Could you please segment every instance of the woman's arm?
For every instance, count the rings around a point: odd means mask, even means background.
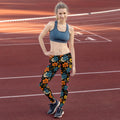
[[[48,32],[49,32],[52,26],[53,22],[52,21],[48,23],[40,34],[39,37],[39,42],[41,47],[44,54],[49,56],[51,53],[47,51],[47,50],[44,43],[43,39]]]
[[[74,28],[70,26],[70,37],[69,44],[69,48],[71,52],[72,58],[72,74],[70,75],[74,76],[76,72],[75,58],[75,54],[74,41]]]

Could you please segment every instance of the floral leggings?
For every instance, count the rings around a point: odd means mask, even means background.
[[[62,88],[60,98],[60,106],[61,108],[64,104],[67,98],[68,92],[67,88],[68,89],[67,83],[69,82],[70,73],[72,66],[72,60],[71,53],[69,53],[64,55],[59,55],[51,56],[49,60],[50,64],[48,65],[44,71],[44,72],[41,79],[40,86],[40,87],[45,94],[49,99],[52,104],[55,100],[55,99],[49,87],[48,88],[48,83],[52,78],[61,66],[61,70],[62,82],[61,80]]]

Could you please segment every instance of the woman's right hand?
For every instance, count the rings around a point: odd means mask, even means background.
[[[44,53],[46,56],[50,56],[54,55],[54,52],[52,51],[47,51]]]

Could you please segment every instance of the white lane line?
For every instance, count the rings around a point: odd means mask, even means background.
[[[101,23],[95,24],[85,25],[80,25],[83,26],[90,26],[97,25],[101,25],[114,24],[120,23],[120,22],[115,22],[111,21],[113,22]],[[90,22],[94,21],[94,22],[98,21],[99,22],[100,21],[101,22],[101,20],[113,20],[111,19],[115,20],[115,18],[111,18],[113,19],[110,18],[108,19],[100,19],[96,20],[98,19],[92,20],[84,20],[84,22],[88,22],[92,21]],[[14,33],[14,34],[23,32],[34,31],[39,31],[40,33],[40,30],[33,30],[30,28],[31,29],[24,31],[26,30],[22,31],[24,30],[17,32],[9,33],[2,33],[5,34],[13,34]],[[11,28],[13,29],[9,28],[1,28],[1,30],[10,30],[8,29],[12,30],[14,29],[18,30],[18,28]],[[75,22],[73,21],[74,22],[70,22],[70,24],[77,23],[79,22],[79,20]],[[44,26],[45,26],[45,25],[44,24]]]
[[[44,17],[30,18],[19,19],[5,20],[1,20],[0,23],[11,22],[25,21],[28,20],[26,21],[33,20],[38,20],[42,19],[42,20],[54,18],[57,16],[47,16],[49,17]],[[100,14],[105,13],[118,12],[120,11],[120,9],[111,9],[113,10],[100,11],[96,12],[84,13],[79,14],[75,14],[67,15],[70,17],[75,16],[73,17],[78,16],[84,16],[88,15],[92,14],[90,15],[95,14]]]
[[[81,25],[82,26],[88,26],[101,25],[114,24],[120,23],[120,22],[109,22],[105,23],[101,23],[95,24]],[[32,30],[30,29],[25,31],[23,30],[18,32],[6,33],[1,33],[4,34],[14,34],[21,33],[24,32],[22,33],[27,32],[31,31],[29,32],[33,31],[37,31],[41,32],[41,30]],[[97,21],[100,22],[98,21],[104,20],[102,19],[98,19],[100,20],[87,20],[83,22]],[[14,29],[19,30],[16,28],[4,28],[2,29],[1,27],[1,30],[5,30],[3,29],[7,30],[11,29],[12,30]],[[77,23],[79,22],[79,20],[75,22],[73,21],[74,22],[70,22],[70,24]],[[110,20],[110,17],[109,19],[103,19],[105,20]],[[114,18],[114,20],[115,20],[115,19]]]
[[[82,41],[76,38],[73,38],[77,41],[79,42]]]
[[[98,37],[103,39],[109,42],[111,42],[113,41],[109,39],[104,37],[91,32],[80,28],[81,27],[73,26],[75,28],[88,33]]]
[[[113,12],[120,11],[120,9],[115,9],[111,10],[101,11],[95,12],[90,13],[92,14],[97,14],[106,13]]]
[[[73,94],[86,93],[100,92],[114,91],[119,91],[120,89],[120,88],[110,88],[108,89],[101,89],[89,90],[75,91],[70,91],[69,94]],[[5,99],[16,98],[20,98],[33,97],[40,96],[44,96],[44,94],[29,94],[25,95],[21,95],[7,96],[1,96],[0,99]],[[59,92],[57,92],[52,94],[57,95],[62,94]]]
[[[41,75],[34,75],[30,76],[24,76],[10,77],[0,77],[0,80],[6,80],[9,79],[7,80],[13,79],[17,79],[30,78],[38,78],[43,76]],[[89,72],[77,73],[74,75],[81,75],[94,74],[102,74],[115,73],[120,73],[120,70],[117,70],[113,71],[108,71],[94,72]],[[61,76],[61,74],[57,74],[54,76]]]
[[[82,44],[89,43],[108,43],[110,41],[100,41],[96,40],[98,41],[85,41],[75,42],[78,43]]]

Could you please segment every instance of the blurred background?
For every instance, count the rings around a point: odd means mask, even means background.
[[[49,1],[48,3],[48,0],[0,0],[0,20],[12,19],[27,18],[35,17],[48,16],[54,15],[54,7],[57,3],[57,2],[61,0],[50,0]],[[62,0],[64,2],[69,6],[70,12],[72,14],[74,14],[88,12],[98,11],[105,10],[115,9],[120,7],[120,1],[118,0],[85,0]]]

